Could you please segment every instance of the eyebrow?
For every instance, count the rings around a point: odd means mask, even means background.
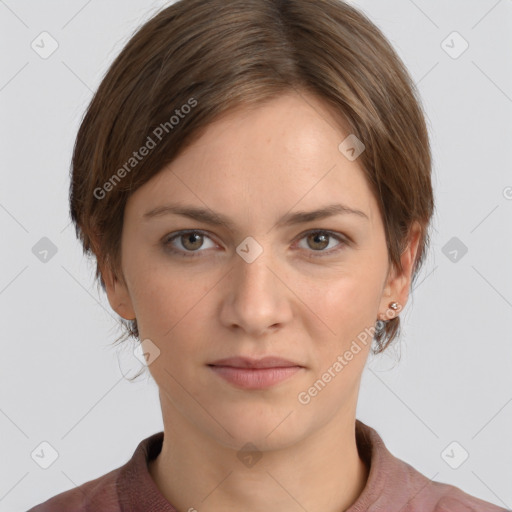
[[[194,220],[214,226],[222,226],[232,231],[234,230],[234,223],[227,217],[210,209],[190,206],[169,204],[154,208],[143,215],[143,220],[148,220],[170,214],[185,216]],[[369,220],[368,215],[362,211],[339,203],[337,203],[312,211],[300,211],[288,213],[281,217],[276,224],[279,227],[296,225],[326,218],[342,214],[350,214]]]

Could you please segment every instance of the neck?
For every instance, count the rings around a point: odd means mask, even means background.
[[[346,510],[357,500],[367,481],[369,469],[359,457],[355,435],[355,414],[349,418],[345,415],[339,420],[335,419],[321,429],[290,445],[273,449],[260,448],[259,458],[255,463],[244,465],[237,456],[239,451],[221,444],[197,430],[180,415],[178,411],[173,411],[172,421],[164,422],[164,439],[161,452],[149,465],[150,473],[161,493],[177,510],[195,512],[232,512],[243,510],[248,512],[265,510],[298,511],[299,507],[305,510],[321,510],[325,512],[341,512]]]

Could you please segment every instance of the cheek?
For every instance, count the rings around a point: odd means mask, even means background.
[[[348,345],[361,334],[360,339],[364,337],[365,330],[374,327],[377,317],[380,298],[380,289],[381,285],[380,276],[375,272],[355,271],[343,274],[325,281],[319,287],[317,282],[313,290],[309,292],[305,302],[315,314],[311,315],[312,321],[311,330],[316,333],[319,339],[323,339],[325,344],[332,340],[330,352],[337,352]]]
[[[367,271],[355,271],[350,273],[346,273],[337,278],[331,279],[323,289],[319,290],[317,297],[317,301],[324,304],[325,309],[331,311],[335,308],[340,315],[361,318],[368,314],[369,310],[376,304],[380,289],[381,282],[380,277],[376,275],[376,272]]]
[[[183,303],[179,298],[183,296],[183,291],[192,287],[184,288],[184,283],[180,282],[180,276],[175,272],[171,272],[169,267],[163,266],[159,260],[143,251],[136,249],[128,252],[124,262],[127,276],[129,281],[130,295],[136,315],[140,338],[160,339],[163,332],[168,331],[179,319]]]
[[[137,317],[137,322],[141,339],[149,338],[159,345],[160,349],[164,351],[171,350],[173,345],[183,340],[188,342],[179,350],[186,350],[194,344],[192,340],[200,330],[201,325],[206,325],[204,316],[207,312],[204,305],[208,303],[208,293],[214,287],[220,285],[218,276],[202,274],[196,276],[192,270],[174,265],[166,264],[164,259],[158,258],[158,262],[149,263],[150,258],[142,256],[138,258],[132,258],[130,264],[132,269],[130,283],[133,304]]]

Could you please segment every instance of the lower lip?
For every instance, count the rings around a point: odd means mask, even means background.
[[[209,366],[213,371],[232,384],[243,389],[263,389],[281,382],[297,373],[302,368],[298,366],[288,367],[262,368],[240,368],[225,366]]]

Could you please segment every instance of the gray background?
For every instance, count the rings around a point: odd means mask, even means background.
[[[68,216],[68,173],[74,138],[84,111],[107,68],[137,27],[169,2],[144,0],[34,1],[0,0],[0,130],[1,168],[0,209],[1,248],[0,297],[1,332],[0,385],[0,511],[20,512],[58,493],[99,476],[125,463],[143,438],[163,429],[156,386],[146,375],[131,384],[123,377],[140,369],[128,343],[118,350],[110,345],[119,334],[115,313],[93,284],[93,265],[83,257]],[[512,0],[435,1],[419,0],[353,1],[383,30],[405,62],[422,95],[432,138],[436,208],[431,251],[402,317],[403,333],[399,348],[368,361],[361,389],[358,418],[377,429],[391,452],[434,480],[451,483],[474,495],[508,508],[512,508],[512,338],[510,326],[512,315],[512,140]],[[60,46],[45,60],[30,46],[43,30],[49,32]],[[30,456],[46,440],[58,453],[58,459],[44,470]],[[32,250],[46,236],[58,250],[42,262]],[[449,34],[456,30],[469,44],[468,50],[456,57],[463,41]],[[456,469],[449,466],[461,461],[462,448],[470,457]],[[453,451],[443,451],[455,440],[458,444]]]

